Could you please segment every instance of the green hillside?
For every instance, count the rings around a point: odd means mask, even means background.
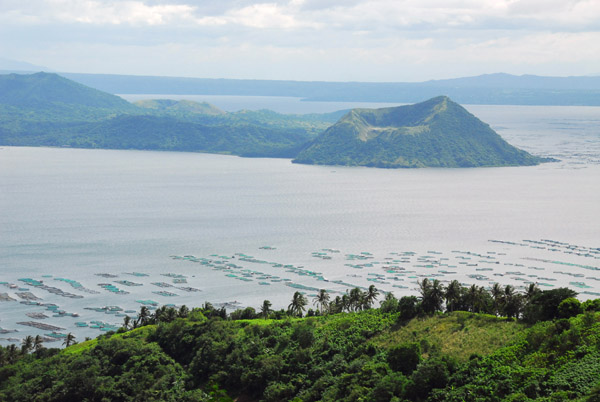
[[[70,121],[102,118],[120,113],[134,112],[137,108],[120,97],[91,88],[67,79],[56,74],[42,72],[29,75],[10,74],[6,75],[0,75],[0,110],[25,120],[55,120]]]
[[[531,155],[508,144],[486,124],[482,122],[463,108],[446,97],[441,96],[413,105],[379,109],[353,109],[317,138],[295,158],[295,163],[334,165],[369,166],[389,168],[433,167],[517,166],[538,164],[544,160]]]
[[[309,300],[299,292],[295,293],[287,310],[272,311],[270,302],[266,299],[258,312],[251,307],[229,313],[208,303],[193,309],[162,306],[153,312],[142,306],[137,318],[125,317],[122,329],[71,346],[72,338],[65,338],[66,350],[47,349],[30,336],[22,344],[0,348],[0,399],[4,401],[115,401],[232,401],[348,401],[599,401],[600,387],[600,299],[581,302],[571,297],[576,293],[565,288],[542,291],[532,284],[525,293],[517,293],[512,286],[494,286],[490,291],[474,285],[467,289],[454,282],[445,287],[438,281],[424,280],[419,283],[421,297],[407,296],[397,299],[390,293],[386,294],[379,308],[374,308],[379,293],[374,286],[365,291],[356,288],[331,300],[325,289],[313,298],[315,309],[306,310]]]
[[[269,111],[242,111],[234,113],[226,113],[209,104],[184,100],[146,100],[132,104],[118,97],[81,85],[55,74],[38,73],[30,75],[0,75],[0,145],[27,146],[50,146],[92,148],[156,150],[222,153],[246,156],[281,157],[293,157],[309,141],[335,121],[334,114],[318,115],[284,115]]]

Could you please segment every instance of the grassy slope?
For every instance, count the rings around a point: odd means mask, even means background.
[[[473,354],[486,355],[520,338],[527,331],[527,326],[517,322],[482,314],[476,314],[465,312],[455,312],[447,315],[439,315],[422,319],[418,318],[412,320],[402,327],[382,333],[373,342],[386,348],[405,342],[421,342],[425,339],[432,349],[437,349],[443,354],[448,355],[464,363]]]

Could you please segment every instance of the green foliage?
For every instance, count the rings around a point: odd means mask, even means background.
[[[527,322],[532,323],[550,320],[559,317],[559,313],[558,309],[561,302],[566,299],[573,298],[578,294],[574,291],[567,288],[558,288],[555,289],[543,291],[536,294],[530,299],[524,310],[523,319]]]
[[[389,348],[387,355],[387,362],[392,370],[401,372],[402,374],[407,375],[411,374],[417,367],[421,360],[421,351],[419,343],[407,343]]]
[[[568,318],[576,316],[582,313],[583,311],[580,301],[573,297],[563,299],[558,306],[558,312],[557,316],[561,318]]]
[[[353,401],[413,401],[594,400],[600,375],[600,325],[593,311],[568,319],[540,322],[532,326],[490,315],[459,311],[399,321],[401,300],[395,310],[376,309],[304,318],[265,319],[236,317],[257,317],[253,308],[242,309],[229,315],[207,303],[201,308],[172,310],[159,308],[146,319],[158,324],[107,335],[59,351],[46,349],[26,354],[18,347],[0,349],[0,400],[12,401],[39,400],[98,400],[231,401],[229,394],[240,400]],[[418,306],[416,298],[404,300],[403,304]],[[384,302],[395,304],[390,296]]]
[[[311,139],[333,123],[331,114],[323,115],[284,115],[268,111],[225,113],[208,104],[188,101],[152,100],[139,102],[137,106],[115,96],[76,83],[54,74],[39,73],[30,75],[0,75],[0,145],[61,146],[81,148],[130,149],[205,152],[230,154],[246,156],[293,157]]]

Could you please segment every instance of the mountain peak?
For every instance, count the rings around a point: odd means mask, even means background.
[[[381,167],[462,167],[531,165],[540,163],[542,160],[512,146],[507,143],[487,125],[446,96],[438,96],[421,103],[410,105],[378,109],[353,109],[317,138],[304,150],[298,155],[294,162],[312,164],[372,166]]]
[[[31,74],[16,74],[0,75],[0,103],[35,109],[43,107],[71,105],[79,108],[83,107],[99,109],[107,109],[124,110],[135,108],[130,103],[117,96],[100,91],[75,82],[54,73],[39,72]]]

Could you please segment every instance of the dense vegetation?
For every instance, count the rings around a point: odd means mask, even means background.
[[[60,146],[86,148],[139,149],[223,153],[247,156],[293,157],[301,147],[334,122],[340,114],[308,115],[284,115],[269,111],[245,111],[226,113],[209,104],[188,101],[158,100],[142,101],[132,104],[116,96],[87,87],[54,74],[40,73],[29,75],[0,75],[0,145],[43,146]]]
[[[397,299],[390,293],[384,295],[379,308],[374,307],[381,295],[373,285],[366,291],[357,288],[333,299],[324,289],[312,298],[313,307],[306,311],[310,301],[300,292],[295,293],[287,310],[273,311],[267,299],[257,311],[251,307],[230,313],[206,303],[202,308],[160,308],[152,312],[143,306],[136,320],[126,317],[121,330],[59,350],[46,349],[31,338],[26,339],[20,348],[15,345],[0,349],[0,399],[8,401],[196,400],[205,401],[255,400],[272,401],[529,401],[598,401],[600,391],[600,299],[580,303],[572,290],[564,288],[542,291],[532,284],[525,293],[497,285],[488,290],[474,285],[466,289],[455,281],[445,287],[438,281],[424,279],[420,284],[420,297],[408,296]]]
[[[534,165],[544,161],[508,144],[486,124],[446,97],[436,97],[428,101],[413,105],[379,109],[354,109],[314,140],[306,149],[299,153],[294,162],[312,164],[339,165],[355,165],[393,168],[404,167],[461,167]]]

